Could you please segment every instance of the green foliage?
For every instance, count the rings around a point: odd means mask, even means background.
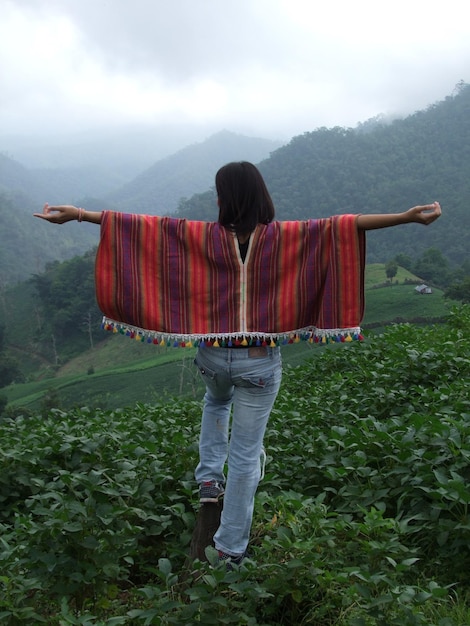
[[[8,386],[11,382],[22,382],[23,377],[19,369],[18,364],[15,359],[7,355],[0,352],[1,361],[0,366],[0,388]]]
[[[41,320],[36,338],[49,347],[50,358],[58,364],[63,358],[63,352],[67,356],[77,351],[77,346],[83,350],[84,346],[93,347],[93,340],[102,337],[99,323],[102,316],[96,304],[94,278],[94,251],[80,257],[75,257],[70,260],[60,263],[56,262],[47,266],[46,273],[32,276],[31,281],[36,291],[38,304],[36,314]]]
[[[465,277],[462,281],[452,283],[445,292],[445,297],[460,301],[466,303],[470,303],[470,275]]]
[[[257,495],[251,545],[252,558],[229,572],[215,562],[213,551],[207,550],[208,563],[185,561],[197,509],[193,471],[197,460],[200,402],[179,401],[155,406],[140,405],[117,411],[51,409],[46,417],[34,416],[0,420],[0,586],[0,617],[6,625],[24,622],[56,624],[315,624],[343,626],[396,625],[458,626],[469,622],[470,460],[470,401],[468,397],[470,308],[453,309],[448,325],[420,329],[400,324],[373,341],[321,352],[321,356],[299,367],[286,369],[283,385],[266,434],[267,468]]]
[[[0,359],[1,357],[0,366],[0,388],[5,387],[14,381],[19,382],[23,380],[18,364],[15,359],[6,353],[6,343],[4,339],[4,326],[0,324]],[[0,415],[2,408],[2,404],[0,401]]]
[[[82,366],[79,373],[43,379],[9,387],[5,390],[11,404],[20,408],[39,409],[47,399],[50,389],[54,388],[60,399],[61,407],[65,409],[78,406],[86,406],[112,409],[124,406],[131,406],[138,402],[151,402],[174,397],[202,397],[203,385],[193,363],[195,349],[184,350],[171,348],[159,350],[156,346],[143,345],[138,362],[126,357],[127,351],[134,347],[134,342],[124,337],[115,337],[108,342],[115,345],[122,354],[122,365],[108,360],[105,368],[102,367],[91,376],[89,366]],[[113,354],[112,349],[108,354]]]
[[[51,598],[69,597],[78,609],[97,593],[108,595],[110,585],[146,577],[162,555],[173,556],[183,550],[190,538],[189,532],[194,516],[188,504],[191,491],[188,482],[198,448],[192,445],[194,423],[184,426],[186,409],[171,406],[149,409],[142,406],[135,408],[131,415],[119,412],[104,415],[85,410],[75,413],[65,414],[55,408],[47,418],[18,419],[4,422],[2,431],[8,432],[8,439],[2,441],[2,475],[0,479],[0,525],[2,529],[2,571],[12,580],[22,579],[24,585],[35,585]],[[173,456],[173,464],[166,463]]]
[[[450,277],[450,272],[449,263],[439,250],[435,248],[429,248],[419,257],[413,265],[413,272],[425,280],[444,287],[448,284]]]
[[[399,266],[406,269],[410,271],[412,270],[413,263],[413,259],[408,255],[401,253],[400,253],[395,256],[395,260],[398,265]]]
[[[56,388],[50,386],[47,390],[42,399],[41,404],[41,413],[44,418],[48,415],[51,410],[60,408],[60,399],[59,394]]]

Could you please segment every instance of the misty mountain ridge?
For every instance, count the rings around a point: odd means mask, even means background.
[[[156,163],[135,178],[107,169],[106,165],[55,169],[29,169],[10,157],[0,153],[0,226],[5,240],[0,249],[0,262],[4,284],[28,279],[31,274],[43,271],[47,263],[57,260],[64,260],[78,254],[82,254],[98,243],[99,230],[87,224],[69,224],[66,229],[51,229],[50,225],[32,217],[32,213],[40,210],[44,202],[51,204],[68,203],[94,210],[104,209],[167,214],[175,210],[181,198],[205,190],[213,184],[216,169],[226,162],[243,158],[256,162],[268,156],[281,143],[261,138],[249,137],[221,130],[204,141],[190,145]],[[21,264],[17,259],[21,254]]]
[[[175,211],[182,199],[205,191],[214,185],[215,172],[228,161],[248,160],[257,163],[268,157],[270,153],[280,147],[280,142],[259,138],[247,137],[224,130],[213,135],[203,142],[190,145],[158,162],[131,181],[116,191],[107,195],[105,199],[119,210],[135,213],[145,213],[155,215],[165,215]]]
[[[88,179],[71,170],[49,177],[41,170],[30,170],[0,153],[0,221],[3,243],[0,249],[0,262],[4,283],[15,282],[43,270],[47,262],[65,259],[88,250],[98,242],[98,228],[85,224],[71,224],[56,229],[30,216],[44,201],[73,203],[93,210],[106,209],[165,214],[175,211],[175,216],[207,220],[217,219],[213,187],[215,171],[227,161],[245,159],[258,163],[274,199],[277,219],[303,219],[328,216],[337,213],[361,213],[402,211],[415,204],[441,200],[445,216],[428,230],[416,225],[379,232],[368,238],[368,262],[384,262],[399,253],[415,255],[430,247],[437,247],[455,264],[461,264],[469,256],[467,238],[470,226],[470,86],[462,83],[452,95],[406,118],[385,123],[378,117],[354,128],[320,128],[295,137],[287,144],[277,148],[270,140],[256,139],[222,131],[201,142],[185,147],[155,163],[134,177],[122,182],[110,191],[110,182],[100,178],[100,170],[96,167],[94,179]],[[118,172],[112,172],[115,185],[119,178]]]
[[[86,167],[105,167],[125,175],[126,180],[130,180],[159,160],[168,156],[193,143],[203,141],[220,130],[220,128],[183,124],[179,125],[138,125],[120,126],[109,129],[98,129],[66,134],[0,135],[0,148],[6,155],[30,169],[70,169],[74,170]]]
[[[127,154],[130,139],[115,141],[123,152],[116,152],[112,158],[98,157],[106,152],[105,145],[86,156],[82,151],[73,165],[67,165],[67,156],[61,167],[28,167],[14,158],[6,151],[0,154],[0,189],[14,193],[19,191],[42,203],[45,197],[50,204],[67,202],[78,203],[80,199],[91,197],[124,204],[123,197],[131,197],[137,193],[140,185],[147,186],[153,177],[160,179],[164,176],[171,178],[169,182],[155,180],[156,190],[148,189],[147,194],[162,188],[171,205],[168,211],[174,210],[180,198],[204,190],[213,183],[214,169],[229,160],[246,159],[257,162],[265,158],[282,143],[278,141],[246,136],[224,130],[213,134],[204,140],[187,145],[174,153],[168,154],[163,150],[164,156],[158,159],[150,160],[144,144],[139,157],[137,145]],[[172,173],[172,167],[179,168],[179,172]],[[58,147],[59,156],[65,147]],[[150,138],[146,137],[147,145]],[[212,178],[208,177],[209,170]]]

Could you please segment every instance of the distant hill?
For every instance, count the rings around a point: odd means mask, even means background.
[[[280,147],[281,143],[265,139],[249,137],[224,130],[213,135],[203,142],[193,144],[158,162],[131,181],[116,191],[107,195],[106,199],[117,208],[128,212],[160,215],[174,212],[182,199],[204,191],[213,186],[215,173],[220,166],[230,161],[239,160],[248,160],[256,163],[268,157],[271,152]]]
[[[75,170],[86,167],[109,170],[129,181],[154,163],[170,155],[195,142],[202,141],[221,129],[208,125],[179,124],[147,124],[121,125],[117,127],[88,130],[75,133],[53,135],[49,132],[42,134],[39,128],[35,134],[17,135],[0,134],[0,150],[29,169],[68,170]]]
[[[0,154],[0,190],[10,194],[14,199],[17,195],[24,200],[26,196],[35,201],[40,202],[47,201],[51,204],[62,202],[75,203],[77,199],[89,196],[102,196],[128,181],[132,176],[124,177],[122,172],[110,170],[105,163],[98,167],[93,165],[76,167],[48,168],[28,168],[5,154]]]
[[[28,196],[31,198],[44,197],[48,189],[41,183],[41,178],[33,172],[5,154],[0,154],[0,192],[9,193],[14,197],[16,196],[20,199]]]

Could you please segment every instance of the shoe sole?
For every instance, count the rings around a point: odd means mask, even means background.
[[[211,498],[210,497],[200,498],[199,502],[202,503],[218,503],[221,497],[222,498],[224,494],[219,494],[219,496]]]

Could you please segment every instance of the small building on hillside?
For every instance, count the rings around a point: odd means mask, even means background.
[[[432,288],[424,284],[422,284],[415,287],[415,291],[420,294],[432,294]]]

